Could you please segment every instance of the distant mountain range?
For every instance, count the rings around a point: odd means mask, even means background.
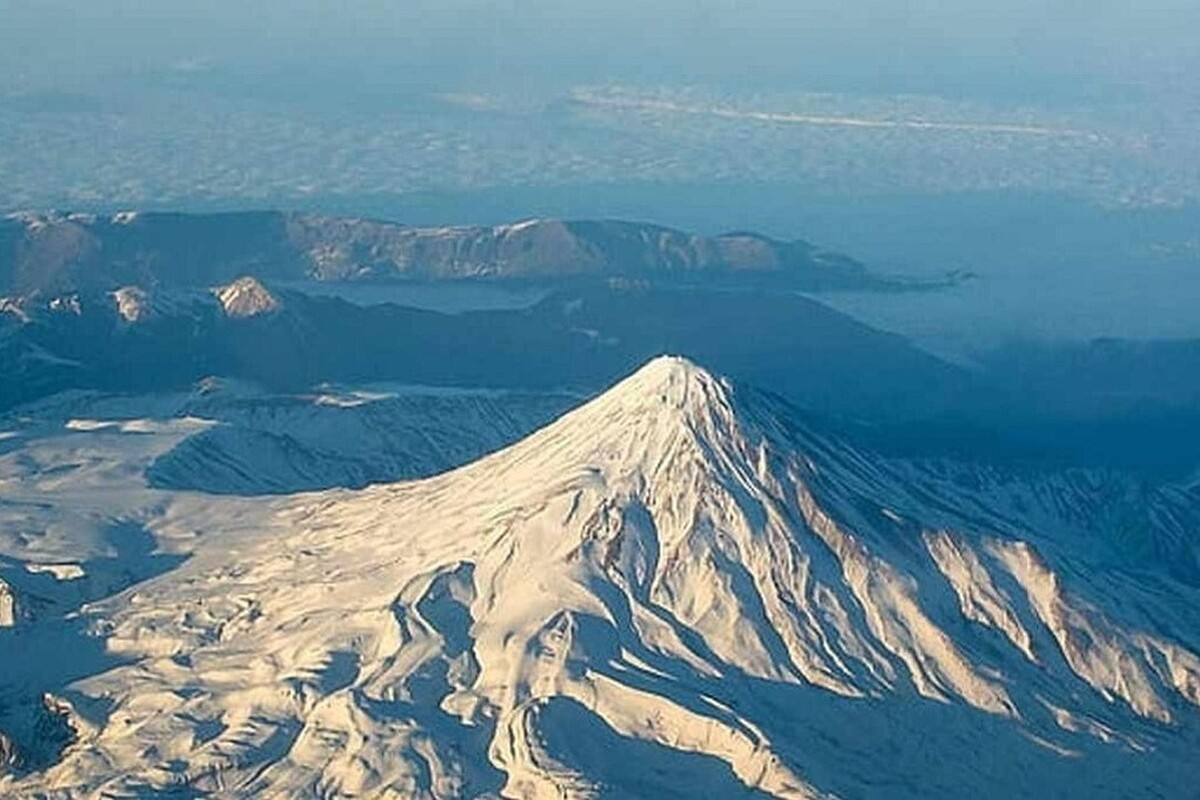
[[[703,360],[735,378],[767,387],[817,415],[841,419],[878,449],[926,452],[988,453],[991,460],[1015,457],[1175,469],[1191,465],[1199,443],[1200,341],[1116,342],[1004,351],[971,369],[939,360],[899,336],[876,330],[796,292],[743,288],[589,282],[559,284],[524,307],[439,311],[388,302],[357,303],[296,288],[271,287],[247,276],[210,288],[133,288],[0,298],[0,412],[70,389],[124,392],[186,391],[209,375],[248,381],[269,391],[304,392],[327,381],[347,385],[389,381],[428,386],[590,394],[657,354],[672,351]],[[1139,381],[1121,380],[1137,371]]]
[[[708,238],[636,223],[535,221],[487,228],[413,228],[391,223],[269,212],[220,214],[14,215],[0,219],[0,413],[66,389],[147,392],[187,390],[209,375],[248,381],[269,391],[304,392],[321,383],[383,382],[590,394],[657,354],[671,352],[695,358],[732,377],[769,388],[809,411],[847,421],[882,449],[1009,455],[1172,469],[1189,468],[1199,443],[1200,342],[1106,342],[1000,351],[970,367],[942,362],[898,336],[879,331],[799,294],[815,288],[898,288],[854,261],[799,242],[783,243],[746,233]],[[526,298],[516,305],[421,305],[421,294],[452,297],[492,294]]]
[[[770,385],[806,407],[854,416],[895,418],[928,413],[966,385],[961,371],[915,348],[901,337],[874,330],[814,301],[792,293],[622,286],[577,286],[554,291],[531,308],[449,314],[386,303],[366,306],[291,290],[269,290],[251,277],[209,290],[171,289],[96,291],[7,301],[0,308],[0,409],[72,388],[114,391],[151,391],[186,388],[210,374],[241,379],[279,390],[296,391],[324,382],[397,381],[421,385],[539,390],[569,388],[592,392],[661,351],[681,351],[705,358],[736,375]]]
[[[803,241],[781,241],[747,231],[708,237],[643,222],[531,220],[508,225],[428,228],[361,219],[265,211],[210,214],[121,213],[110,216],[32,212],[0,217],[0,295],[65,292],[136,285],[142,287],[196,287],[227,283],[246,274],[264,280],[375,281],[399,280],[422,281],[546,281],[558,279],[613,278],[677,284],[771,285],[800,290],[904,288],[913,285],[873,274],[861,262]]]

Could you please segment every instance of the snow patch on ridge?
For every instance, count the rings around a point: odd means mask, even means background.
[[[141,321],[149,317],[153,312],[150,296],[145,290],[135,286],[130,286],[118,289],[112,293],[119,314],[126,322],[135,323]]]
[[[281,308],[281,303],[256,279],[249,275],[236,280],[229,284],[212,290],[227,316],[237,318],[246,318],[275,312]]]

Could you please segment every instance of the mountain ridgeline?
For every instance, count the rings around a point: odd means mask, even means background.
[[[810,408],[873,418],[921,414],[965,389],[961,372],[892,335],[879,332],[798,294],[633,287],[587,286],[555,291],[530,308],[450,314],[386,303],[367,306],[287,290],[272,292],[248,277],[214,290],[88,292],[14,302],[0,309],[0,409],[72,388],[127,392],[183,389],[209,374],[238,378],[283,391],[298,391],[326,381],[350,383],[393,381],[420,385],[544,390],[568,387],[591,393],[658,353],[677,350],[708,359],[737,376],[770,385]]]
[[[0,295],[65,292],[135,285],[143,287],[200,287],[226,283],[247,273],[263,280],[398,281],[543,281],[559,279],[618,278],[667,283],[764,284],[801,290],[902,288],[903,284],[874,275],[860,262],[803,241],[780,241],[749,232],[704,236],[652,224],[617,221],[530,220],[508,225],[424,228],[370,220],[269,211],[209,214],[121,213],[107,217],[87,214],[19,213],[0,218]]]
[[[809,411],[849,422],[882,450],[989,453],[988,457],[1107,463],[1187,472],[1200,442],[1199,342],[1100,342],[1016,348],[981,357],[971,367],[939,360],[899,336],[879,331],[801,294],[821,288],[915,288],[880,278],[853,260],[801,242],[782,243],[749,233],[706,237],[636,223],[534,221],[493,227],[415,228],[391,223],[275,212],[216,214],[16,214],[0,219],[0,413],[67,389],[140,392],[187,390],[209,375],[250,381],[270,391],[302,392],[322,383],[404,382],[431,386],[592,393],[656,354],[672,352],[701,360],[731,377],[769,388]]]
[[[1006,355],[974,370],[939,360],[899,336],[878,331],[796,292],[723,288],[590,283],[559,286],[524,307],[447,312],[383,302],[363,305],[294,288],[269,288],[252,277],[205,289],[122,289],[0,299],[0,413],[69,389],[132,393],[189,390],[208,375],[248,381],[272,392],[304,392],[327,382],[350,385],[384,382],[511,391],[559,391],[588,395],[657,354],[672,351],[703,360],[735,378],[766,387],[819,416],[842,419],[879,449],[1009,458],[1109,464],[1173,471],[1192,469],[1200,437],[1195,398],[1200,396],[1193,365],[1200,342],[1152,343],[1136,348],[1097,345],[1054,352]],[[1134,354],[1142,372],[1173,376],[1114,392],[1114,375]]]

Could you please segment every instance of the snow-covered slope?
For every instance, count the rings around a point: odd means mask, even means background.
[[[1134,566],[1117,560],[1128,528],[1079,511],[1082,494],[1069,482],[1018,485],[877,457],[805,428],[784,405],[727,384],[684,360],[663,358],[521,442],[455,471],[422,481],[267,500],[198,499],[173,504],[150,526],[163,541],[195,540],[192,558],[169,573],[85,609],[91,640],[105,639],[105,661],[53,699],[51,718],[67,721],[77,737],[50,769],[0,783],[0,790],[21,795],[136,797],[157,793],[258,797],[821,797],[1187,796],[1200,781],[1200,593],[1151,556]],[[1196,554],[1195,529],[1156,516],[1135,531],[1148,553]]]
[[[426,477],[467,463],[518,440],[581,401],[577,394],[517,392],[376,384],[363,387],[321,387],[310,393],[278,394],[238,381],[209,377],[190,392],[131,394],[71,391],[23,406],[13,415],[0,416],[0,486],[6,476],[6,460],[23,479],[36,480],[39,470],[54,471],[35,451],[66,433],[94,432],[92,453],[81,446],[65,469],[71,470],[81,458],[121,465],[140,486],[142,477],[155,489],[241,495],[281,494]],[[20,470],[21,462],[35,466]]]
[[[179,444],[150,464],[146,474],[152,485],[160,488],[228,494],[273,494],[339,487],[361,487],[367,484],[429,476],[466,463],[513,442],[545,424],[580,400],[567,394],[442,389],[423,387],[374,386],[369,390],[328,389],[311,395],[273,395],[242,388],[215,390],[185,404],[186,413],[219,423]]]

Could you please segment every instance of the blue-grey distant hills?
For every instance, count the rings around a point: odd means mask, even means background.
[[[643,222],[532,220],[499,226],[415,227],[389,222],[273,211],[202,214],[124,212],[110,216],[37,212],[12,214],[0,219],[0,295],[55,293],[136,285],[144,288],[214,286],[248,274],[263,280],[378,281],[550,281],[563,279],[622,278],[662,284],[769,285],[798,290],[905,288],[910,285],[874,274],[857,260],[803,241],[781,241],[746,231],[708,237]]]
[[[185,387],[210,374],[237,378],[284,390],[296,390],[326,381],[346,382],[395,381],[420,385],[544,390],[571,387],[589,391],[661,351],[697,353],[787,394],[808,407],[869,416],[926,413],[963,386],[962,373],[894,335],[878,331],[795,293],[581,285],[552,292],[532,307],[510,310],[478,310],[449,314],[386,303],[365,306],[293,290],[273,291],[248,276],[214,290],[127,288],[0,301],[0,410],[63,390],[152,391]]]

